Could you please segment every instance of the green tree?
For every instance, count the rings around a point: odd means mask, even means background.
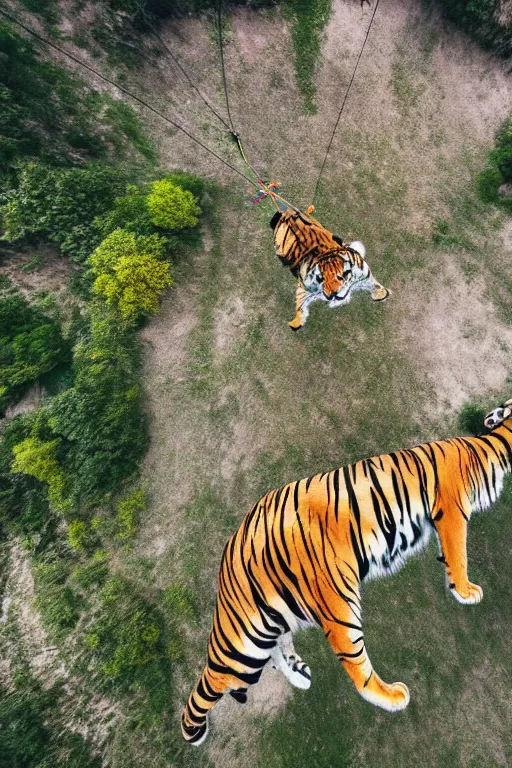
[[[161,260],[165,248],[166,240],[156,235],[136,237],[133,233],[118,229],[108,236],[90,257],[89,263],[96,278],[93,287],[93,291],[104,298],[108,305],[115,306],[126,321],[133,322],[142,314],[149,314],[157,312],[160,294],[172,283],[169,263]]]
[[[52,319],[47,317],[37,308],[31,305],[19,293],[13,293],[0,298],[0,411],[4,410],[8,405],[22,395],[24,386],[33,382],[59,364],[69,358],[69,349],[61,334],[59,326]]]
[[[195,226],[198,222],[198,218],[201,212],[196,199],[191,192],[183,189],[168,179],[161,179],[151,184],[151,191],[147,199],[147,203],[153,223],[160,227],[170,230],[177,230]]]
[[[56,509],[62,509],[66,507],[64,503],[65,483],[65,476],[56,457],[60,443],[58,439],[50,441],[43,441],[36,437],[29,437],[13,448],[14,459],[11,471],[30,475],[41,482],[48,484],[50,499]]]
[[[34,163],[24,165],[19,174],[17,187],[5,195],[6,201],[0,210],[5,230],[3,239],[11,242],[33,236],[43,237],[57,244],[62,252],[77,261],[84,261],[99,243],[101,238],[93,223],[94,219],[112,206],[115,199],[126,189],[126,177],[124,172],[109,166],[91,163],[79,168],[57,169]]]

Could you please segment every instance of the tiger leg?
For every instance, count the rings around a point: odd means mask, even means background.
[[[282,672],[288,681],[294,686],[300,689],[307,690],[311,684],[311,672],[309,667],[294,650],[291,632],[289,632],[280,636],[277,644],[271,653],[271,660],[272,666]]]
[[[309,315],[309,304],[314,300],[314,296],[305,289],[301,281],[298,281],[296,296],[296,313],[294,319],[288,323],[289,326],[292,330],[297,331],[304,326]]]
[[[353,623],[350,612],[347,610],[344,624],[328,620],[322,622],[324,632],[335,653],[347,672],[360,695],[369,702],[388,711],[398,711],[403,709],[408,705],[410,697],[408,687],[400,681],[389,685],[382,680],[373,669],[365,647],[362,627]]]
[[[390,291],[376,281],[372,273],[370,272],[368,283],[368,290],[370,291],[371,299],[374,301],[383,301],[387,299],[390,295]]]
[[[390,295],[390,291],[380,284],[375,278],[372,272],[369,271],[368,277],[361,285],[360,290],[366,290],[370,292],[373,301],[384,301]],[[364,252],[362,256],[364,259]]]
[[[468,521],[457,504],[449,503],[443,503],[443,507],[433,513],[433,520],[442,550],[442,561],[445,565],[448,586],[456,600],[463,604],[477,604],[483,599],[483,590],[479,585],[473,584],[468,580],[467,567],[467,525]]]

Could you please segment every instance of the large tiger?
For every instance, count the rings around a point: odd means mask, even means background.
[[[182,719],[182,733],[188,742],[199,745],[207,735],[207,713],[227,691],[238,701],[246,702],[248,686],[257,682],[268,660],[295,686],[307,690],[311,681],[310,669],[294,651],[290,633],[299,628],[319,624],[362,698],[389,711],[403,710],[409,702],[409,690],[403,682],[386,683],[375,673],[365,648],[360,603],[360,582],[393,573],[413,554],[424,548],[433,530],[440,546],[439,560],[444,564],[448,588],[459,603],[474,604],[482,601],[482,588],[468,580],[466,544],[467,528],[472,511],[487,509],[501,492],[504,475],[511,471],[512,449],[512,399],[486,416],[487,434],[477,437],[462,437],[423,444],[413,448],[371,458],[289,484],[264,496],[248,513],[225,547],[219,576],[217,601],[209,643],[206,667],[185,708]]]
[[[274,231],[276,254],[298,279],[296,295],[296,315],[289,325],[296,332],[306,323],[311,303],[318,300],[327,301],[331,309],[348,303],[353,293],[362,290],[371,292],[371,298],[375,301],[384,301],[390,292],[376,281],[365,259],[365,247],[361,242],[355,241],[345,246],[342,240],[328,231],[315,219],[299,211],[288,208],[282,212],[277,211],[271,221],[271,226]]]

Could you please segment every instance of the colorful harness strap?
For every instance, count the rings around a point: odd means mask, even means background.
[[[268,196],[269,192],[275,190],[280,186],[279,183],[271,182],[266,185],[266,189],[264,188],[260,188],[257,194],[253,200],[253,205],[256,205]],[[282,209],[285,210],[285,208]]]

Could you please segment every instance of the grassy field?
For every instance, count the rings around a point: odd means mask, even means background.
[[[508,597],[512,530],[510,488],[495,509],[472,520],[469,543],[469,577],[485,588],[481,606],[460,607],[446,591],[434,545],[391,579],[363,587],[367,648],[377,671],[386,681],[402,680],[410,686],[411,702],[406,711],[392,716],[360,700],[320,632],[302,633],[296,647],[312,668],[313,684],[307,693],[295,691],[275,672],[267,670],[245,708],[224,699],[213,713],[210,740],[198,751],[181,744],[178,720],[181,708],[203,666],[222,548],[244,514],[263,493],[286,482],[366,456],[456,434],[461,405],[474,399],[491,408],[503,394],[510,398],[512,337],[510,284],[511,228],[501,213],[477,200],[474,183],[502,119],[507,117],[512,89],[501,64],[449,30],[420,1],[388,0],[380,8],[315,201],[319,220],[345,239],[362,239],[374,275],[393,292],[388,302],[374,306],[364,293],[337,312],[315,304],[306,328],[294,335],[286,324],[294,315],[295,282],[273,254],[269,202],[251,207],[252,189],[178,135],[147,119],[164,168],[178,167],[213,178],[201,249],[176,264],[175,283],[158,315],[143,330],[146,390],[152,438],[143,473],[150,503],[134,547],[119,552],[116,568],[152,600],[173,584],[196,595],[195,609],[180,622],[187,643],[175,661],[170,691],[176,714],[171,725],[125,713],[116,718],[108,751],[111,766],[212,766],[408,768],[420,762],[425,767],[498,768],[512,762],[511,619]],[[325,148],[372,10],[357,1],[333,0],[315,81],[317,114],[307,115],[293,69],[295,39],[278,11],[236,11],[229,19],[226,60],[235,122],[258,169],[282,182],[283,194],[301,207],[310,203]],[[124,75],[127,83],[175,115],[177,104],[188,124],[214,147],[239,164],[235,148],[214,127],[162,57]],[[187,19],[166,28],[163,34],[202,89],[216,104],[222,101],[212,20]]]
[[[190,630],[187,658],[175,680],[176,698],[183,701],[202,666],[220,556],[226,538],[255,500],[270,487],[365,456],[456,433],[460,405],[476,396],[487,405],[506,390],[512,334],[506,313],[511,294],[494,279],[510,256],[501,217],[476,199],[473,182],[506,108],[499,66],[460,40],[450,41],[433,18],[394,2],[387,19],[376,17],[374,36],[328,162],[317,203],[317,216],[342,237],[363,239],[374,274],[394,292],[385,306],[374,306],[362,295],[338,313],[315,304],[306,328],[294,336],[285,324],[293,315],[294,281],[273,256],[267,204],[251,209],[247,189],[222,182],[215,199],[216,219],[205,230],[205,251],[179,268],[176,289],[145,333],[148,343],[146,382],[153,422],[153,440],[146,466],[153,507],[140,535],[139,552],[152,563],[151,576],[157,587],[179,579],[199,595],[199,621]],[[302,633],[296,644],[314,671],[309,693],[293,692],[270,670],[245,708],[224,700],[214,713],[211,739],[198,755],[184,752],[179,761],[196,765],[326,766],[411,766],[419,757],[425,766],[505,766],[510,759],[510,619],[503,576],[509,554],[507,497],[490,513],[473,521],[470,537],[470,574],[487,591],[480,607],[463,609],[447,593],[433,546],[390,581],[370,584],[364,590],[367,644],[377,670],[388,680],[401,679],[410,685],[412,701],[406,712],[393,716],[367,705],[357,695],[319,632]],[[254,45],[271,52],[276,38],[268,19],[234,15],[228,61],[236,113],[269,174],[281,173],[285,194],[304,206],[313,188],[341,87],[333,93],[333,80],[345,84],[367,18],[345,3],[334,3],[317,86],[320,117],[301,118],[299,101],[265,86],[277,80],[271,65],[252,58]],[[267,109],[255,137],[253,121],[266,93]],[[289,62],[283,62],[279,74],[289,83]],[[339,57],[339,38],[352,40]],[[253,84],[247,95],[239,71]]]

